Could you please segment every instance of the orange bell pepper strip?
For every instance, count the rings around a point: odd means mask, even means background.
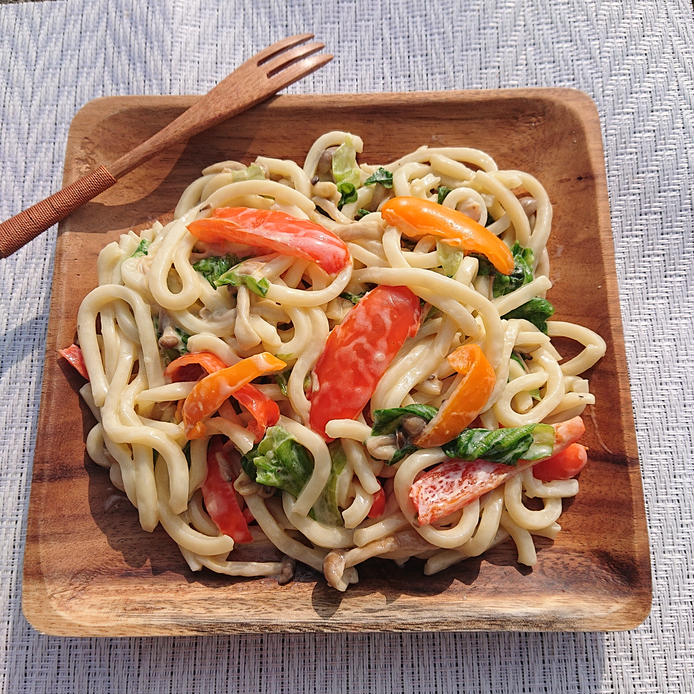
[[[545,461],[549,462],[566,450],[584,434],[585,428],[581,417],[577,416],[567,421],[552,425],[555,431],[555,438],[552,456],[539,461],[527,461],[519,460],[515,467],[483,460],[467,461],[452,459],[420,474],[411,487],[409,497],[417,511],[417,518],[419,525],[427,525],[436,522],[458,510],[504,483],[514,475],[532,466],[541,465]]]
[[[224,402],[237,391],[255,378],[264,374],[283,370],[287,364],[268,352],[264,352],[244,359],[231,366],[212,373],[208,375],[196,383],[193,389],[184,401],[183,410],[183,418],[185,434],[188,439],[201,438],[205,435],[204,421],[215,413]]]
[[[494,387],[496,380],[494,369],[478,345],[469,343],[458,348],[448,356],[449,363],[462,377],[458,385],[433,418],[414,440],[414,444],[421,448],[429,448],[441,445],[453,439],[475,419],[486,403]]]
[[[514,270],[514,257],[504,242],[480,224],[461,212],[422,198],[407,196],[399,196],[386,201],[380,208],[381,214],[386,223],[397,228],[407,237],[417,239],[427,236],[434,236],[449,245],[466,252],[484,255],[501,274],[508,275]]]
[[[555,480],[566,480],[570,479],[576,475],[584,468],[587,463],[587,452],[586,447],[578,443],[572,443],[568,447],[533,466],[533,474],[535,478],[547,482]]]
[[[275,210],[265,210],[241,207],[215,209],[210,218],[197,220],[188,225],[187,229],[201,241],[212,243],[221,243],[225,241],[278,252],[282,254],[315,262],[328,274],[335,274],[341,271],[352,261],[346,245],[338,236],[316,223],[306,220],[298,219],[286,213]]]
[[[247,384],[230,394],[251,414],[252,420],[248,425],[248,429],[254,434],[256,444],[263,438],[266,428],[277,423],[280,413],[278,404],[270,399],[260,390],[251,384]],[[198,380],[200,369],[209,374],[225,369],[228,365],[216,355],[210,352],[198,352],[185,354],[171,362],[165,370],[165,375],[173,381]]]
[[[89,380],[89,377],[81,348],[77,344],[73,344],[66,348],[58,350],[59,355],[65,359],[77,372],[87,380]]]

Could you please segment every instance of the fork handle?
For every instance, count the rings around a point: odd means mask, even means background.
[[[102,165],[93,171],[77,180],[66,187],[0,224],[0,257],[7,257],[96,196],[116,183],[116,178]]]

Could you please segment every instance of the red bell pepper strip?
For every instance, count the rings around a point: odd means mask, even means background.
[[[277,403],[271,399],[260,390],[251,384],[247,384],[233,393],[232,396],[248,411],[252,418],[247,427],[254,435],[256,444],[264,437],[267,427],[275,425],[279,419],[280,413],[279,407]]]
[[[462,508],[479,497],[506,482],[510,477],[528,467],[538,464],[539,461],[519,461],[515,467],[482,460],[466,461],[453,459],[442,463],[431,469],[422,473],[414,482],[410,490],[409,497],[417,510],[417,518],[420,525],[427,525],[435,522]],[[554,457],[582,436],[586,429],[579,416],[553,426],[555,430]]]
[[[244,359],[231,366],[212,373],[197,382],[192,390],[185,400],[182,411],[186,437],[190,439],[203,437],[205,433],[204,420],[213,415],[226,400],[241,388],[255,378],[266,373],[280,371],[286,367],[286,363],[266,351]]]
[[[332,419],[352,419],[358,416],[371,397],[380,379],[407,338],[416,334],[419,327],[421,312],[419,299],[406,287],[380,285],[367,294],[351,309],[342,323],[334,328],[328,337],[324,350],[317,362],[313,372],[313,389],[307,396],[311,403],[310,416],[310,427],[328,440],[324,426]]]
[[[570,479],[579,473],[587,463],[587,452],[586,447],[578,443],[573,443],[565,449],[533,466],[533,474],[537,479],[547,482],[555,480],[566,480]]]
[[[215,354],[210,352],[196,352],[182,355],[169,363],[165,370],[164,375],[173,382],[188,381],[198,380],[202,373],[209,374],[224,368],[228,365]]]
[[[247,384],[230,394],[249,412],[253,420],[248,424],[248,429],[254,434],[256,443],[260,441],[263,437],[267,427],[276,424],[280,416],[279,405],[252,384]],[[226,368],[227,364],[216,355],[210,352],[198,352],[185,354],[171,362],[165,370],[165,375],[173,381],[196,380],[202,370],[208,374],[216,372]]]
[[[316,263],[329,274],[337,274],[350,263],[350,255],[346,245],[339,237],[321,226],[308,220],[301,220],[281,211],[256,209],[240,207],[214,209],[210,218],[195,221],[188,225],[188,230],[200,240],[211,243],[221,243],[225,241],[278,252],[282,254],[305,259]]]
[[[78,373],[89,381],[89,377],[81,349],[77,344],[73,344],[66,348],[58,350],[59,355],[63,357]]]
[[[206,509],[208,513],[221,532],[233,538],[235,543],[247,543],[252,542],[252,537],[245,517],[240,507],[233,484],[234,477],[230,462],[226,457],[221,438],[216,436],[210,440],[207,453],[207,475],[202,487],[202,493]],[[234,455],[238,455],[234,449]]]
[[[483,254],[501,274],[508,275],[514,270],[514,260],[511,252],[504,242],[483,226],[461,212],[422,198],[407,196],[393,197],[380,207],[381,214],[386,223],[397,228],[407,237],[415,239],[430,235],[439,238],[442,242],[469,253]]]
[[[385,490],[381,487],[373,496],[372,506],[367,514],[369,518],[376,519],[382,516],[385,510],[386,500]]]

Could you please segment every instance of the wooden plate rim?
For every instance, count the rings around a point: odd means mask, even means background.
[[[543,613],[534,614],[530,606],[524,619],[496,614],[478,615],[462,620],[435,619],[416,623],[397,621],[383,623],[380,618],[353,623],[348,619],[327,623],[315,620],[282,624],[241,621],[201,625],[185,621],[163,624],[140,615],[120,624],[83,622],[53,609],[50,591],[44,581],[27,580],[27,574],[40,568],[38,549],[34,544],[26,543],[22,603],[25,616],[34,627],[44,633],[69,636],[130,636],[135,635],[237,633],[276,631],[407,631],[524,630],[551,631],[624,630],[636,627],[649,615],[651,603],[651,580],[647,531],[641,477],[637,467],[629,476],[636,526],[639,564],[648,564],[645,584],[606,617],[593,618],[590,614],[565,614],[553,619]],[[327,108],[461,102],[466,104],[493,99],[522,99],[557,102],[573,112],[583,126],[597,188],[605,193],[598,201],[598,236],[607,271],[604,279],[612,296],[618,296],[618,292],[599,116],[594,102],[586,93],[570,88],[524,88],[520,89],[374,93],[370,94],[285,95],[275,97],[261,107],[276,110],[312,107]],[[199,97],[191,95],[176,96],[126,96],[102,97],[86,103],[73,117],[68,136],[63,181],[68,184],[81,173],[77,162],[68,156],[76,147],[77,132],[82,124],[101,114],[113,114],[132,107],[167,108],[186,108]],[[611,342],[615,352],[620,397],[620,415],[627,457],[634,462],[638,459],[619,303],[609,303]],[[56,275],[65,262],[65,234],[70,232],[70,218],[59,226],[43,376],[47,371],[47,361],[56,353],[55,330],[65,295],[56,292]],[[37,429],[37,450],[48,422],[47,404],[53,397],[54,383],[44,377]],[[33,469],[27,535],[37,532],[40,521],[36,488],[43,482]]]

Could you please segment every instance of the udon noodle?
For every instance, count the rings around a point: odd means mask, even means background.
[[[232,576],[275,576],[288,581],[295,559],[321,572],[340,591],[358,580],[356,566],[371,557],[386,557],[401,565],[412,556],[425,559],[424,572],[430,575],[511,538],[521,563],[532,566],[537,559],[533,536],[555,538],[563,499],[578,494],[577,479],[539,480],[530,463],[516,460],[498,485],[426,524],[411,495],[415,481],[453,459],[439,446],[413,446],[427,419],[407,414],[387,434],[372,431],[379,412],[417,405],[440,411],[462,380],[447,357],[460,348],[476,344],[493,371],[494,385],[475,423],[489,431],[552,423],[557,435],[595,399],[583,374],[605,351],[605,342],[589,329],[559,320],[534,321],[522,312],[531,300],[543,299],[551,286],[547,245],[553,215],[548,195],[536,178],[522,171],[500,169],[487,153],[467,147],[422,147],[392,162],[376,165],[355,162],[364,144],[357,135],[331,131],[316,139],[303,164],[260,155],[250,166],[231,160],[209,166],[183,193],[170,223],[126,234],[100,251],[97,284],[78,309],[78,338],[90,379],[80,392],[98,421],[87,437],[88,453],[136,508],[142,528],[151,532],[161,523],[193,571],[203,568]],[[316,382],[316,368],[329,336],[377,288],[405,288],[415,296],[416,325],[379,374],[361,412],[328,420],[323,431],[311,426],[315,390],[332,384]],[[281,212],[318,225],[340,239],[350,261],[333,273],[310,259],[238,241],[204,241],[189,230],[191,223],[214,216],[221,207]],[[463,214],[525,259],[526,277],[505,290],[484,254],[470,253],[423,232],[418,238],[385,221],[380,211],[388,200],[407,197],[427,200]],[[250,411],[232,397],[206,414],[194,437],[185,420],[186,405],[204,373],[181,369],[175,379],[166,364],[184,354],[212,354],[225,369],[262,352],[272,354],[287,366],[253,380],[254,391],[277,406],[279,414],[259,428]],[[246,540],[276,546],[275,561],[236,561],[234,532],[220,530],[219,487],[212,488],[210,467],[220,464],[224,493],[248,525]],[[271,434],[310,466],[300,485],[263,483],[252,466],[263,439],[271,449]],[[577,356],[564,361],[552,342],[557,336],[581,343]],[[345,361],[343,389],[360,383]],[[218,285],[215,267],[232,280]],[[274,448],[263,460],[283,461]]]

